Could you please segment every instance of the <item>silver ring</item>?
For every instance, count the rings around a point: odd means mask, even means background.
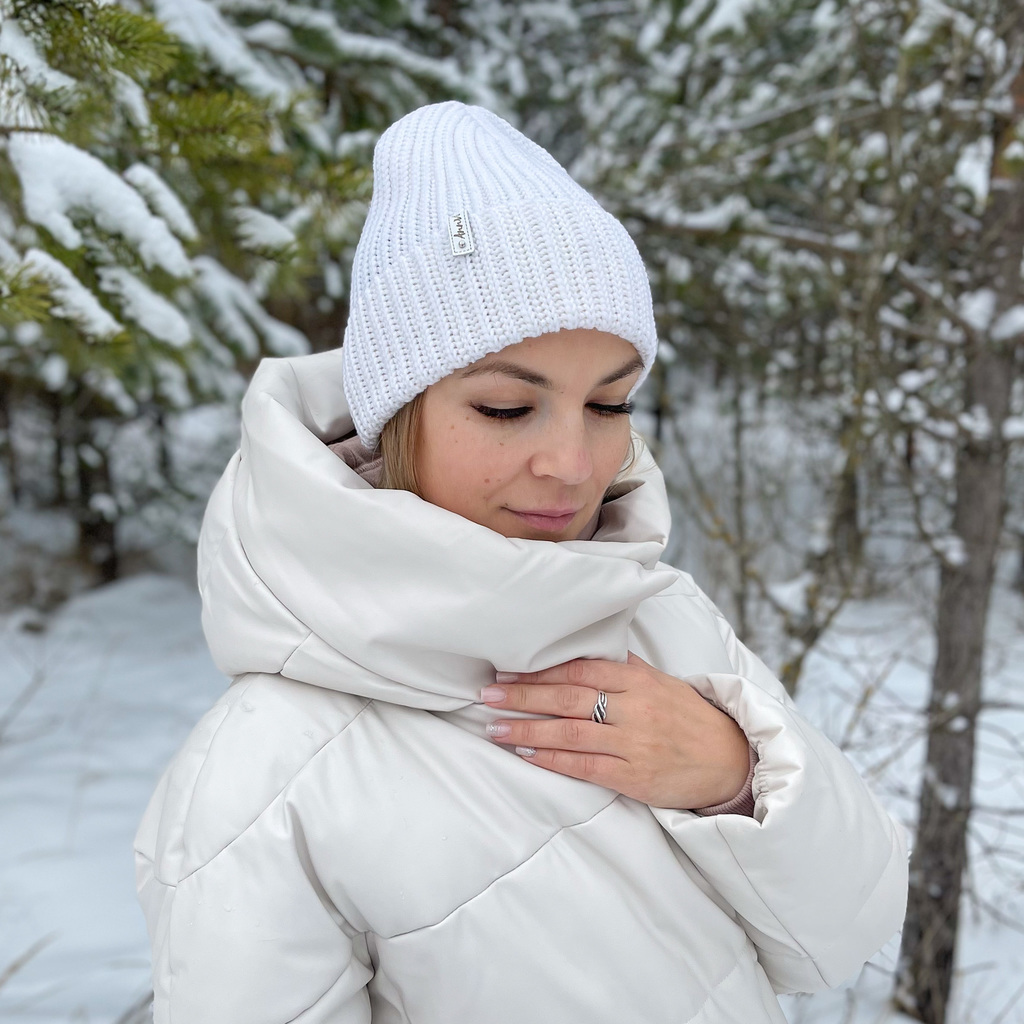
[[[607,714],[607,694],[603,691],[598,691],[598,698],[592,714],[592,719],[595,723],[604,724]]]

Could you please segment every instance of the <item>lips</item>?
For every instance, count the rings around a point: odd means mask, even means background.
[[[568,526],[581,509],[565,509],[521,510],[509,509],[520,520],[537,529],[550,532],[559,532]]]

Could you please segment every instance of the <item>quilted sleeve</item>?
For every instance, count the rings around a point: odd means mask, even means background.
[[[653,808],[654,815],[690,860],[733,908],[757,949],[760,962],[777,992],[810,992],[837,985],[851,977],[899,929],[905,912],[908,882],[906,841],[901,828],[888,815],[844,755],[819,731],[804,720],[772,672],[740,642],[713,603],[697,592],[726,649],[733,671],[690,675],[684,678],[706,698],[720,705],[739,723],[758,755],[754,778],[754,816],[726,815],[702,817],[688,811]]]
[[[274,820],[261,823],[264,827],[247,831],[213,859],[182,877],[161,878],[151,854],[158,818],[147,813],[136,840],[137,887],[153,948],[154,1024],[369,1024],[371,1018],[366,985],[373,973],[363,936],[345,923],[320,890],[303,855],[303,842],[286,801],[278,801],[266,813]]]

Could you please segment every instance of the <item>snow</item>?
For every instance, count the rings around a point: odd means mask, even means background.
[[[234,208],[233,213],[237,226],[239,240],[243,247],[260,250],[283,250],[296,243],[296,237],[294,231],[279,219],[258,209],[244,206]]]
[[[934,548],[948,565],[955,567],[963,566],[967,560],[967,554],[963,539],[955,534],[947,534],[934,537],[932,543]]]
[[[841,745],[885,803],[904,822],[912,825],[925,738],[918,728],[934,654],[934,638],[927,605],[910,599],[851,602],[809,657],[797,699],[802,711]],[[1019,988],[1024,971],[1024,939],[1017,923],[1021,918],[1021,874],[1015,816],[1020,806],[1020,752],[1013,737],[1020,735],[1024,711],[985,709],[979,721],[973,801],[998,810],[992,814],[975,812],[970,839],[970,864],[961,917],[956,979],[948,1024],[1022,1024],[1024,1017]],[[783,1000],[791,1024],[910,1024],[887,1005],[898,942],[892,941],[852,986],[832,993]],[[996,592],[989,628],[985,698],[994,704],[1014,701],[1024,682],[1024,636],[1021,597],[1003,590]],[[1004,920],[981,908],[981,899],[1004,913]],[[957,797],[951,787],[937,794],[949,802]]]
[[[99,267],[98,276],[102,290],[119,298],[123,314],[153,337],[177,348],[185,347],[193,337],[188,322],[174,305],[125,268],[115,267]]]
[[[645,22],[637,39],[637,51],[646,56],[650,54],[662,44],[666,30],[671,21],[672,13],[669,7],[660,7],[655,9],[651,16]]]
[[[773,600],[790,614],[797,617],[807,614],[807,590],[815,581],[812,573],[802,573],[793,579],[769,585],[768,589]]]
[[[672,211],[672,215],[665,218],[667,223],[692,231],[722,233],[728,231],[738,219],[747,214],[750,209],[749,201],[742,195],[734,194],[727,197],[722,201],[702,211],[688,212]]]
[[[156,16],[168,30],[189,46],[206,55],[216,68],[254,94],[271,100],[282,108],[290,99],[292,91],[284,80],[259,61],[239,31],[227,21],[213,5],[202,0],[154,0],[153,7]]]
[[[344,293],[344,276],[341,267],[336,263],[332,261],[328,261],[323,264],[322,268],[325,294],[331,298],[340,298]]]
[[[995,291],[990,288],[982,288],[975,291],[962,294],[959,299],[959,315],[972,327],[978,331],[986,331],[991,323],[996,309],[997,297]]]
[[[990,137],[986,136],[964,146],[954,169],[953,179],[966,188],[974,195],[976,208],[980,208],[986,200],[989,192],[993,150],[993,142]]]
[[[949,17],[949,9],[945,5],[926,0],[918,8],[917,16],[905,32],[900,42],[900,47],[907,50],[923,48],[928,45],[938,29]]]
[[[28,347],[36,344],[43,336],[42,326],[38,323],[31,321],[26,321],[17,324],[12,328],[12,332],[15,342],[22,347]]]
[[[811,20],[812,27],[818,31],[823,33],[835,26],[838,22],[836,5],[835,0],[823,0],[815,10]]]
[[[693,279],[693,270],[691,261],[685,257],[672,252],[665,261],[665,269],[667,280],[677,284],[687,284]]]
[[[986,440],[992,436],[992,424],[986,408],[980,404],[976,404],[968,410],[960,414],[957,419],[959,426],[976,440]]]
[[[828,138],[833,132],[835,125],[835,119],[830,115],[821,113],[814,118],[811,128],[814,135],[818,138],[823,140]]]
[[[66,360],[58,354],[52,352],[44,361],[39,371],[39,376],[48,390],[56,392],[62,389],[68,377],[68,366]]]
[[[1024,439],[1024,416],[1014,416],[1004,420],[1001,433],[1005,441],[1015,441]]]
[[[148,987],[148,947],[143,920],[135,902],[131,845],[135,827],[158,775],[195,720],[221,693],[226,683],[211,662],[198,627],[199,600],[191,586],[167,577],[141,576],[78,597],[63,608],[42,633],[19,629],[24,613],[0,617],[0,835],[0,972],[40,939],[49,943],[0,989],[0,1018],[11,1024],[64,1024],[69,1021],[114,1022]]]
[[[860,144],[856,156],[856,160],[863,165],[871,164],[885,159],[888,154],[889,145],[887,136],[883,132],[877,131],[866,134]]]
[[[124,328],[99,302],[96,297],[73,273],[66,265],[42,250],[33,248],[25,254],[24,265],[30,272],[46,281],[55,304],[50,308],[53,315],[73,321],[87,336],[103,339],[121,333]]]
[[[944,98],[945,88],[942,81],[934,81],[911,96],[908,101],[908,105],[915,107],[923,112],[931,112],[940,106]]]
[[[172,231],[181,238],[187,241],[195,241],[199,237],[197,229],[191,216],[179,198],[156,171],[144,164],[135,163],[123,172],[123,176],[146,200],[154,212],[165,220]]]
[[[11,59],[17,67],[20,77],[30,84],[47,92],[75,88],[77,84],[75,79],[51,67],[38,52],[33,42],[22,30],[16,18],[8,18],[0,23],[0,55],[5,55]],[[4,119],[1,123],[5,125],[20,124],[25,122]]]
[[[932,370],[923,371],[919,370],[908,370],[900,374],[897,379],[897,385],[905,392],[914,392],[919,390],[924,386],[932,381],[936,376],[936,372]]]
[[[991,339],[996,342],[1005,342],[1024,333],[1024,305],[1015,305],[1001,314],[991,328]]]
[[[91,496],[89,502],[89,506],[91,510],[99,512],[106,520],[113,521],[117,519],[119,511],[117,503],[113,496],[107,493],[98,493]]]
[[[78,250],[83,244],[83,236],[71,219],[71,214],[88,214],[103,231],[121,236],[135,248],[147,268],[158,266],[177,278],[189,277],[190,265],[180,242],[171,232],[163,219],[152,214],[140,194],[96,157],[53,136],[14,132],[9,141],[9,156],[21,183],[24,211],[30,221],[43,227],[65,248]]]
[[[342,30],[332,12],[290,3],[286,0],[261,0],[260,9],[266,19],[272,19],[279,24],[269,29],[272,33],[268,41],[265,34],[273,22],[261,21],[245,31],[245,40],[256,48],[262,43],[277,47],[282,41],[279,28],[283,25],[305,34],[315,34],[320,44],[333,49],[332,59],[336,61],[379,63],[400,69],[414,77],[431,80],[447,88],[463,92],[471,88],[471,83],[466,81],[453,60],[439,60],[419,54],[394,40]],[[174,8],[181,0],[158,0],[158,6]],[[481,96],[466,101],[471,103],[485,98]],[[196,4],[199,0],[188,0],[188,4]]]
[[[188,409],[193,403],[187,373],[179,364],[165,358],[154,360],[153,371],[158,383],[159,393],[176,409]],[[205,444],[210,443],[207,438]]]
[[[699,28],[696,35],[699,41],[706,41],[721,33],[734,30],[739,31],[743,29],[748,12],[757,5],[758,0],[715,0],[714,8],[708,18]]]
[[[8,1024],[65,1024],[70,1020],[112,1023],[148,990],[148,941],[135,897],[131,844],[135,828],[160,773],[193,724],[221,693],[226,682],[211,662],[199,626],[200,604],[193,586],[168,577],[146,574],[80,595],[47,620],[21,611],[0,618],[0,907],[0,970],[42,939],[50,941],[0,989],[0,1017]],[[851,602],[808,660],[798,700],[803,712],[841,744],[887,805],[906,821],[912,816],[913,779],[924,745],[918,726],[933,649],[926,613],[911,601]],[[988,1023],[1012,997],[1024,968],[1024,942],[1017,931],[973,910],[970,895],[966,896],[952,1024]],[[810,997],[785,997],[784,1007],[792,1024],[896,1024],[886,1003],[896,946],[893,940],[851,987]],[[1009,701],[1024,682],[1024,632],[1019,627],[1020,599],[1003,591],[994,604],[986,698]],[[1012,777],[1020,767],[994,729],[979,732],[979,760],[975,796],[987,806],[1016,806]],[[1013,853],[1012,837],[1000,834],[998,818],[980,818],[973,842],[972,885],[990,899],[1018,883],[1017,876],[1001,879],[995,858]],[[986,710],[981,720],[1011,733],[1021,725],[1019,712]],[[1008,1010],[1002,1024],[1022,1024],[1024,1008]],[[1017,912],[1010,892],[1006,913]]]
[[[884,404],[887,410],[892,413],[896,413],[903,407],[906,396],[903,390],[897,386],[889,390],[886,395],[884,400]]]
[[[122,72],[115,70],[113,74],[115,85],[115,94],[119,102],[126,112],[130,121],[138,128],[144,129],[152,125],[148,106],[143,88],[134,80]]]
[[[337,139],[335,145],[335,158],[342,159],[348,157],[361,155],[373,148],[380,133],[372,129],[362,129],[355,131],[342,133]]]
[[[956,36],[969,43],[993,65],[993,69],[997,74],[1002,70],[1006,59],[1006,44],[989,28],[980,24],[962,10],[958,10],[937,0],[925,0],[919,6],[917,16],[905,33],[900,45],[904,49],[918,49],[927,47],[934,39],[937,32],[948,25]]]
[[[88,367],[82,374],[82,379],[85,385],[112,403],[120,414],[125,417],[132,417],[136,415],[138,410],[138,403],[128,392],[123,382],[107,367],[95,364]]]
[[[300,331],[272,317],[264,310],[248,285],[210,257],[200,256],[192,262],[197,273],[196,290],[214,307],[213,324],[228,342],[234,345],[248,358],[254,358],[260,353],[260,336],[272,354],[282,356],[303,354],[309,351],[309,342]]]

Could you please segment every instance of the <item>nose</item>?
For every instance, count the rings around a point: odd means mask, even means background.
[[[582,419],[556,418],[549,424],[538,439],[538,444],[530,463],[531,470],[537,477],[553,477],[568,485],[578,485],[589,479],[593,471],[593,461],[585,425]]]

